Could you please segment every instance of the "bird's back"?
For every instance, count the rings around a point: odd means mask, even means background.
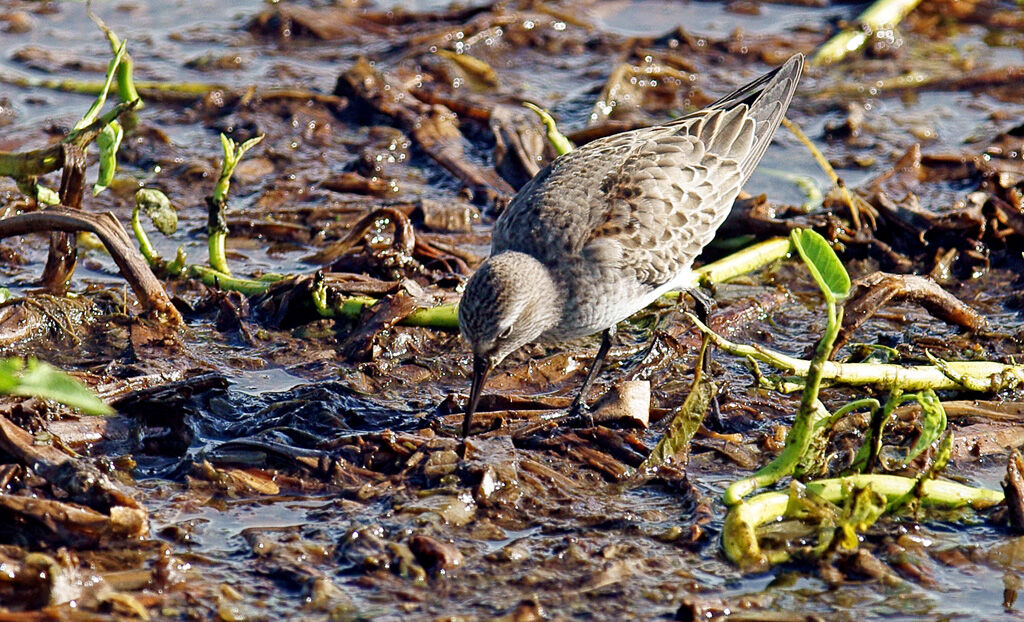
[[[588,144],[556,159],[523,187],[495,225],[491,254],[512,250],[529,254],[551,268],[575,259],[622,272],[624,276],[653,291],[671,283],[690,266],[724,220],[738,192],[760,161],[790,102],[802,69],[803,57],[798,54],[777,69],[702,110],[665,124],[610,136]]]

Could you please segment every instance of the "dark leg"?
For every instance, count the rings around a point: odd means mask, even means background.
[[[569,409],[569,416],[579,416],[588,427],[593,426],[593,419],[586,407],[586,397],[603,364],[605,358],[610,348],[612,338],[615,333],[615,327],[611,327],[602,333],[602,340],[594,360],[587,374],[580,390]]]
[[[695,301],[694,313],[702,323],[709,326],[710,314],[715,304],[713,299],[703,288],[696,287],[687,291]],[[721,414],[717,391],[712,397],[708,415],[705,420],[705,426],[710,430],[721,432],[725,432]],[[703,359],[703,373],[711,375],[711,353],[714,348],[709,348]]]
[[[715,304],[713,298],[700,287],[685,290],[695,301],[694,313],[701,322],[707,325],[709,321],[710,314]]]
[[[694,312],[698,319],[706,325],[709,325],[710,314],[715,304],[714,299],[703,289],[698,287],[686,290],[695,301]],[[711,359],[710,350],[704,359],[704,364],[703,368],[706,373],[710,373],[710,365]],[[717,409],[717,397],[716,395],[714,405]]]

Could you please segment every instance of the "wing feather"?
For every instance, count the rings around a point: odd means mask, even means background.
[[[706,108],[665,125],[627,132],[597,140],[556,159],[524,187],[496,222],[491,253],[513,250],[530,254],[551,266],[575,255],[633,272],[637,281],[656,289],[690,268],[691,264],[724,220],[738,192],[760,160],[790,102],[803,62],[799,54],[777,69]]]

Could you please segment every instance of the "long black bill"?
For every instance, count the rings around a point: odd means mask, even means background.
[[[473,375],[469,400],[465,414],[463,425],[463,438],[468,437],[470,430],[473,415],[476,411],[483,387],[487,377],[492,368],[491,362],[488,357],[474,356],[473,371]]]

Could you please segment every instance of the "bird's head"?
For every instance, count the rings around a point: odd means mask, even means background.
[[[461,333],[470,345],[474,359],[472,386],[463,429],[464,435],[468,435],[471,419],[488,373],[509,354],[522,346],[535,340],[558,323],[561,313],[561,298],[547,268],[531,256],[516,252],[504,252],[487,259],[469,281],[459,306],[459,324]]]

